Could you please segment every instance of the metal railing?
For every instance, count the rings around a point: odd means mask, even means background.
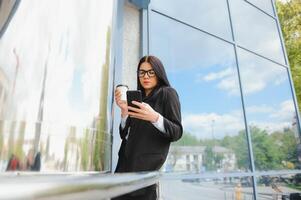
[[[47,173],[14,172],[10,173],[4,173],[0,174],[0,199],[41,199],[45,200],[56,199],[107,199],[131,192],[148,186],[157,183],[160,176],[159,172],[126,173],[118,174],[91,172],[63,173]]]

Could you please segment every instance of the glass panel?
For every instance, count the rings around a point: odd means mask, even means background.
[[[5,25],[6,24],[8,19],[12,16],[13,16],[14,12],[14,6],[17,6],[19,2],[15,0],[5,1],[0,0],[0,37],[1,37],[3,31],[4,33]]]
[[[288,169],[295,169],[299,163],[297,159],[297,145],[299,142],[299,136],[297,129],[296,114],[292,97],[291,89],[289,83],[287,69],[250,53],[239,48],[238,55],[242,81],[242,85],[245,96],[245,104],[247,117],[251,134],[256,170],[263,170]]]
[[[248,1],[261,9],[265,11],[271,15],[274,16],[273,6],[272,4],[272,0],[246,0]]]
[[[284,56],[276,23],[274,19],[252,6],[246,2],[241,0],[230,0],[231,8],[231,12],[234,30],[235,38],[239,45],[241,45],[247,48],[283,64],[285,64]]]
[[[0,41],[0,84],[2,89],[0,103],[0,162],[5,163],[14,156],[22,166],[28,154],[35,157],[39,153],[41,153],[42,170],[72,171],[77,170],[108,170],[110,163],[105,161],[111,150],[106,145],[112,141],[107,136],[109,132],[108,116],[109,112],[108,107],[111,103],[108,96],[108,88],[110,57],[110,48],[113,1],[101,0],[93,0],[88,2],[84,0],[50,1],[43,2],[37,0],[21,2],[5,33]]]
[[[163,168],[164,171],[217,171],[221,172],[240,171],[249,171],[249,162],[247,145],[243,119],[241,101],[233,46],[220,40],[153,12],[151,15],[151,31],[150,52],[160,58],[165,66],[170,81],[173,87],[178,91],[180,98],[182,110],[182,119],[184,127],[184,133],[183,138],[172,146],[168,159]]]
[[[257,191],[258,195],[257,199],[260,200],[272,199],[291,200],[296,200],[301,198],[301,174],[290,174],[286,175],[274,175],[272,176],[268,175],[257,177]]]
[[[219,177],[217,178],[200,178],[176,180],[164,180],[160,181],[160,193],[162,199],[181,200],[185,199],[194,200],[242,200],[253,200],[254,198],[253,186],[251,177]]]
[[[151,0],[151,6],[153,9],[180,20],[191,25],[220,36],[225,38],[229,40],[232,40],[231,30],[228,9],[226,0],[203,0],[199,1],[193,0],[181,0],[177,1],[171,0]]]

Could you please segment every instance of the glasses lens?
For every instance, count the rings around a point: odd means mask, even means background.
[[[155,76],[155,74],[154,70],[149,70],[148,73],[149,76],[151,77]]]
[[[139,70],[138,72],[138,76],[141,78],[145,76],[146,73],[148,76],[149,77],[154,77],[155,75],[155,74],[154,70],[149,70],[147,71],[143,70]]]
[[[143,70],[139,70],[138,73],[139,78],[140,77],[144,77],[144,76],[146,72]]]

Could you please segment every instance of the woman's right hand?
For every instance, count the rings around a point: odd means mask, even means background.
[[[120,106],[121,112],[121,116],[124,117],[128,115],[128,110],[127,101],[121,100],[121,92],[117,89],[115,89],[115,101],[118,106],[119,108]]]

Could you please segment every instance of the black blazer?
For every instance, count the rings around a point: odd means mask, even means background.
[[[120,126],[120,136],[122,139],[122,144],[119,151],[119,158],[115,172],[126,172],[149,171],[159,170],[166,160],[169,149],[170,143],[181,138],[183,130],[181,123],[181,117],[179,97],[174,89],[170,87],[162,87],[153,90],[151,94],[143,99],[143,102],[148,103],[152,108],[163,116],[164,122],[165,133],[159,131],[151,122],[128,117],[125,128],[123,130]],[[128,138],[126,139],[127,134]]]

